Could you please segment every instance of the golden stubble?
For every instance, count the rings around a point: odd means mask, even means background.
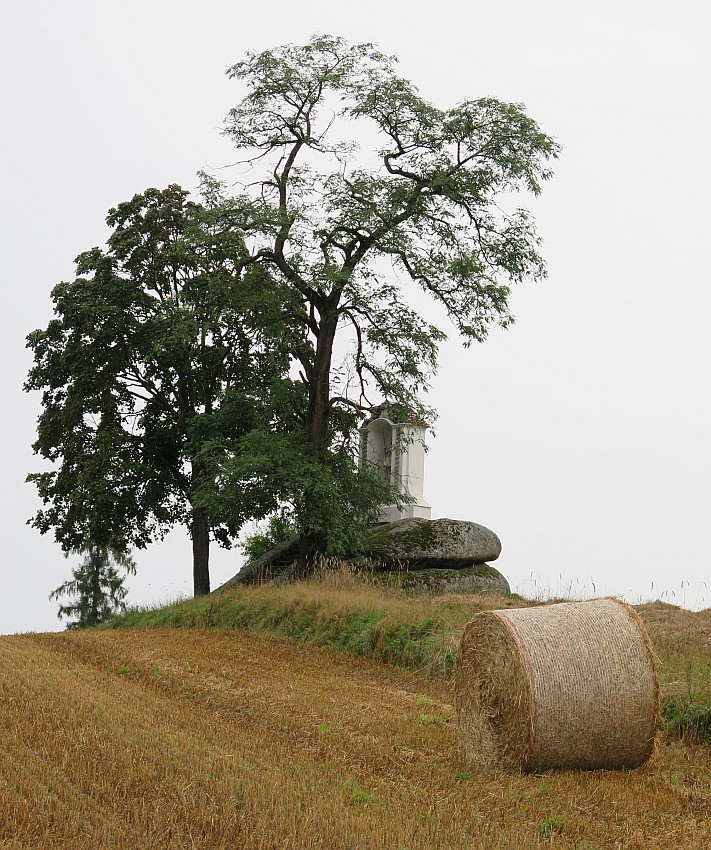
[[[648,764],[634,771],[549,773],[543,776],[471,771],[457,733],[448,684],[323,649],[306,648],[289,641],[235,632],[156,630],[0,637],[0,847],[5,848],[308,848],[536,848],[707,848],[711,839],[711,772],[708,748],[662,741]]]

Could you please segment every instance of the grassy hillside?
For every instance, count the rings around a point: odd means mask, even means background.
[[[647,764],[633,771],[551,772],[541,775],[476,774],[467,764],[456,728],[449,672],[462,625],[480,608],[524,604],[521,600],[466,597],[416,598],[342,574],[287,587],[246,588],[153,611],[131,612],[109,630],[0,638],[0,849],[34,848],[88,850],[99,848],[248,848],[329,848],[348,850],[436,850],[440,848],[603,850],[617,848],[706,850],[711,844],[711,746],[681,717],[711,704],[711,611],[695,614],[660,603],[638,606],[658,653],[665,701],[677,711]]]
[[[106,628],[153,628],[157,627],[239,629],[295,638],[307,644],[328,646],[435,675],[448,676],[452,670],[458,638],[473,612],[483,608],[526,604],[518,597],[410,596],[376,581],[365,579],[345,568],[335,572],[325,572],[315,579],[294,584],[241,587],[155,609],[133,609],[110,623]]]
[[[414,596],[344,569],[334,572],[326,571],[314,580],[279,586],[243,587],[155,609],[134,609],[111,623],[108,628],[194,628],[239,629],[294,638],[309,645],[328,646],[446,679],[451,675],[459,637],[471,617],[480,610],[541,604],[513,595],[505,597],[460,595]],[[661,602],[635,606],[649,632],[659,660],[664,721],[667,731],[711,744],[711,609],[696,614]]]

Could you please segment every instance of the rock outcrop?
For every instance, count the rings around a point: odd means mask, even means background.
[[[496,534],[484,526],[471,522],[446,519],[427,520],[416,518],[408,518],[375,528],[365,546],[365,554],[373,560],[382,562],[383,566],[388,569],[406,566],[410,569],[459,569],[497,559],[501,551],[501,543]]]
[[[432,569],[408,570],[401,572],[392,571],[380,574],[385,582],[412,592],[433,595],[448,593],[487,594],[506,595],[510,594],[510,586],[505,577],[495,568],[487,564],[478,564],[458,569]]]
[[[476,523],[446,519],[429,520],[418,518],[408,518],[374,527],[364,547],[365,562],[361,567],[366,571],[381,575],[383,580],[414,592],[431,593],[487,593],[508,594],[510,589],[505,577],[486,562],[497,559],[501,551],[501,542],[494,532]],[[294,537],[242,568],[239,573],[223,585],[219,590],[242,584],[258,584],[269,580],[290,581],[298,551],[298,541]]]
[[[293,538],[282,543],[258,558],[244,565],[236,575],[217,589],[222,590],[241,585],[252,584],[261,584],[283,575],[290,569],[296,559],[298,551],[298,538]]]

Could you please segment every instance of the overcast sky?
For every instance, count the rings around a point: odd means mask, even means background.
[[[145,189],[175,182],[194,189],[198,169],[226,166],[235,156],[220,131],[223,118],[239,97],[239,87],[223,73],[247,51],[305,41],[317,31],[375,43],[400,57],[400,70],[438,107],[485,95],[518,102],[564,146],[554,177],[534,205],[549,271],[546,283],[520,286],[513,300],[518,324],[465,351],[454,337],[444,347],[430,399],[441,415],[426,463],[425,493],[435,516],[473,520],[494,529],[504,543],[498,566],[514,588],[528,595],[621,595],[632,601],[658,597],[690,608],[711,607],[709,512],[711,390],[708,375],[711,317],[708,256],[711,183],[708,165],[711,6],[703,0],[582,0],[410,3],[361,1],[357,4],[164,0],[28,0],[4,5],[0,40],[3,130],[0,136],[3,200],[0,215],[4,280],[0,369],[3,403],[1,505],[3,592],[0,596],[0,633],[63,628],[46,594],[68,577],[71,566],[55,543],[25,525],[39,504],[25,474],[41,467],[31,450],[40,400],[21,391],[30,363],[24,336],[51,319],[50,288],[72,276],[76,254],[105,241],[107,209]],[[129,584],[132,604],[163,600],[191,592],[191,554],[188,539],[180,533],[136,556],[140,572]],[[239,554],[214,552],[212,574],[214,587],[234,574],[242,563]]]

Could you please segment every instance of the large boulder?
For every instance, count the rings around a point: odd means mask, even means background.
[[[501,543],[496,534],[484,526],[471,522],[446,519],[427,520],[418,518],[407,518],[375,528],[365,546],[366,555],[371,559],[382,564],[383,568],[390,569],[406,566],[410,570],[433,569],[459,569],[497,559],[501,551]]]
[[[459,571],[478,565],[483,569],[460,575],[459,592],[480,592],[509,593],[506,578],[485,562],[495,560],[501,552],[501,542],[495,533],[476,523],[446,519],[428,520],[417,518],[406,518],[396,522],[380,525],[373,529],[365,546],[366,570],[400,573],[413,576],[402,581],[404,587],[414,587],[414,583],[430,583],[434,592],[456,592],[452,584],[454,577],[440,576],[440,590],[435,589],[435,583],[425,575],[423,571]],[[298,555],[298,538],[292,538],[242,568],[238,574],[221,586],[218,591],[245,584],[260,584],[271,580],[288,581],[293,578],[293,565]]]
[[[380,574],[384,582],[412,592],[433,595],[451,593],[474,594],[494,594],[504,596],[510,594],[510,586],[505,577],[495,568],[487,564],[477,564],[472,566],[456,569],[430,569],[395,571]]]

